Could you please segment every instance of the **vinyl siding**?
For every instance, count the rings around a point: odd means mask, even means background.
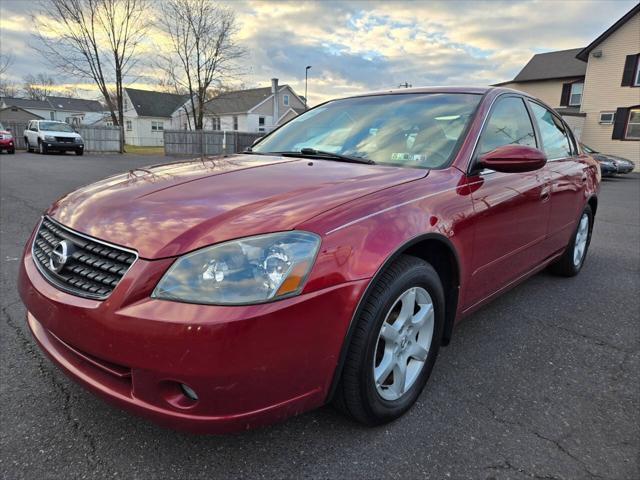
[[[640,87],[621,87],[624,64],[627,55],[640,53],[640,14],[637,14],[593,50],[602,52],[602,57],[596,58],[591,54],[588,61],[585,86],[581,111],[587,114],[583,129],[582,138],[584,143],[599,151],[627,158],[636,163],[636,170],[640,170],[640,141],[625,141],[612,139],[613,125],[599,125],[599,115],[601,111],[614,111],[619,107],[628,107],[640,104]]]
[[[502,87],[515,89],[524,92],[541,100],[554,108],[560,107],[560,104],[563,84],[582,79],[580,77],[575,78],[559,79],[535,81],[523,82],[512,82],[508,84],[502,85]]]

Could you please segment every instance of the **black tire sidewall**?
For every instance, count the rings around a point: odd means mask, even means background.
[[[375,320],[369,329],[362,367],[361,383],[360,387],[366,410],[376,423],[383,423],[396,418],[401,415],[411,407],[422,391],[430,375],[436,360],[444,328],[444,294],[440,280],[434,269],[425,262],[417,264],[409,270],[404,272],[394,280],[391,286],[376,303]],[[399,400],[391,401],[382,398],[376,390],[373,369],[373,360],[380,330],[387,314],[402,293],[412,287],[422,287],[430,294],[434,307],[434,331],[427,359],[420,375],[409,390]]]

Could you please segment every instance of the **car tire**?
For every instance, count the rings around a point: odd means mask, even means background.
[[[41,140],[38,140],[38,150],[40,154],[46,154],[47,152],[47,147],[43,144]]]
[[[379,425],[395,420],[411,408],[423,389],[434,366],[443,335],[445,306],[443,287],[438,274],[430,264],[413,256],[402,255],[383,271],[359,307],[346,357],[334,399],[337,408],[356,420],[367,425]],[[402,324],[408,327],[402,340],[384,340],[385,332],[392,331],[396,334]],[[421,331],[414,320],[427,313],[428,303],[431,307],[430,319],[425,320]],[[401,323],[406,299],[411,312],[410,321]],[[418,343],[423,347],[420,356],[423,362],[411,356]],[[388,357],[394,366],[389,375],[385,377],[387,361]],[[395,374],[405,361],[405,374]],[[415,303],[411,309],[411,290],[415,291]],[[431,323],[430,339],[426,326]],[[401,384],[407,387],[395,387]]]
[[[77,156],[82,156],[84,152],[84,150],[82,149],[78,149],[74,151]]]
[[[15,154],[15,148],[10,150],[7,152],[10,154]]]
[[[561,257],[548,268],[552,273],[560,276],[571,277],[576,276],[583,267],[590,244],[594,218],[592,210],[590,206],[586,205],[581,215],[574,233],[565,251]]]
[[[27,137],[24,138],[27,152],[29,153],[33,150],[32,149],[30,145],[29,141]]]

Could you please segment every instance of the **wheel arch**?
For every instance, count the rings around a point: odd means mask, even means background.
[[[364,301],[371,292],[378,279],[387,267],[391,264],[401,255],[411,255],[422,259],[431,264],[438,274],[441,280],[445,294],[445,322],[442,345],[448,345],[451,339],[456,315],[460,285],[460,264],[458,255],[452,242],[442,234],[436,233],[427,233],[415,237],[404,243],[392,253],[378,269],[371,279],[359,301],[344,338],[339,358],[327,396],[327,402],[331,401],[339,383],[356,321],[364,305]]]
[[[598,200],[596,195],[593,195],[588,198],[587,203],[590,207],[594,218],[596,215],[598,204]]]

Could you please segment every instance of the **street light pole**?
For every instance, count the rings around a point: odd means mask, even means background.
[[[311,66],[306,66],[305,73],[305,109],[307,109],[308,99],[307,97],[308,93],[308,87],[307,89],[308,83],[308,71],[313,67]]]

